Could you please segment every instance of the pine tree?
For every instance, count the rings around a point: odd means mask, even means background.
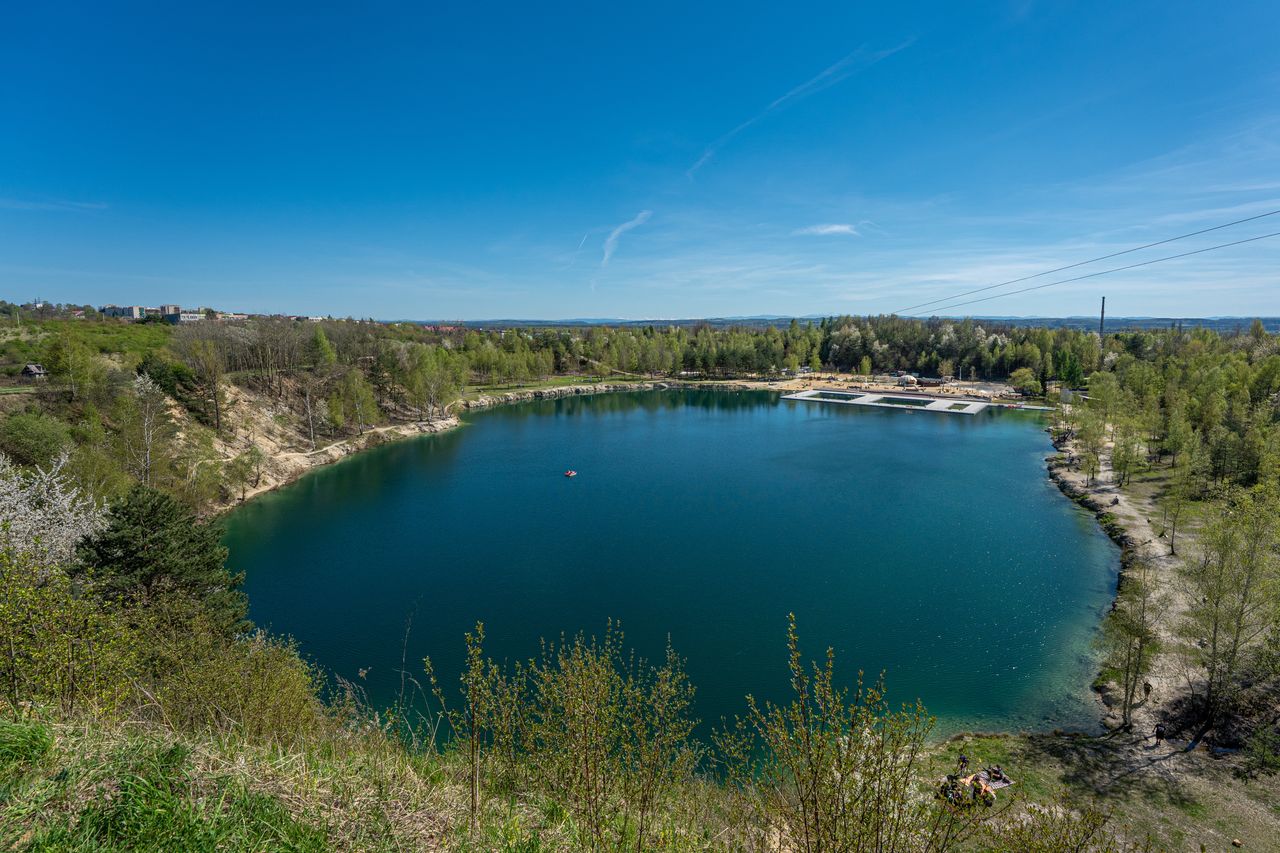
[[[225,566],[228,550],[220,544],[224,532],[220,524],[198,522],[193,513],[168,495],[139,485],[109,509],[107,525],[80,545],[78,552],[81,576],[87,577],[94,590],[104,598],[125,602],[152,598],[170,593],[186,594],[203,604],[217,623],[231,635],[247,628],[247,602],[240,588],[244,575],[230,573]]]

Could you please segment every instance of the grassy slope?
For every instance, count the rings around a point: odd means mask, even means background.
[[[1151,838],[1159,850],[1218,850],[1231,849],[1232,839],[1240,839],[1247,850],[1272,850],[1280,833],[1280,791],[1271,778],[1246,783],[1235,775],[1236,759],[1216,757],[1202,749],[1187,754],[1184,741],[1158,747],[1141,736],[1119,734],[1101,737],[1044,734],[1040,735],[972,735],[959,737],[944,744],[932,758],[931,768],[938,776],[954,768],[959,753],[970,757],[971,769],[998,763],[1016,780],[1016,796],[1027,802],[1049,804],[1064,798],[1070,802],[1094,801],[1112,814],[1113,825],[1132,840]]]
[[[373,736],[330,739],[313,747],[275,748],[234,739],[177,735],[157,727],[0,723],[0,850],[153,851],[253,850],[260,851],[383,850],[577,850],[573,821],[551,803],[492,798],[478,838],[468,837],[463,766],[452,756],[415,757]],[[942,743],[929,758],[928,771],[941,777],[964,751],[974,767],[1000,763],[1019,783],[1000,798],[1049,805],[1098,798],[1113,813],[1112,825],[1134,839],[1152,838],[1158,850],[1226,850],[1237,837],[1249,850],[1272,850],[1280,822],[1280,794],[1269,780],[1247,784],[1233,777],[1231,761],[1116,739],[1046,735],[970,735]],[[726,800],[715,790],[703,785],[683,792],[666,816],[671,850],[725,849],[711,841],[724,823]]]
[[[321,750],[279,750],[232,740],[177,736],[162,729],[92,725],[84,726],[0,723],[0,849],[100,851],[115,850],[171,851],[240,850],[285,851],[426,849],[437,846],[447,822],[449,786],[438,783],[429,767],[403,752],[372,741],[328,742]]]

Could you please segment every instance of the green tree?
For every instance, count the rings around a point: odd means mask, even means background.
[[[1099,371],[1090,375],[1088,385],[1088,396],[1090,405],[1098,410],[1104,422],[1109,423],[1114,412],[1119,398],[1120,389],[1118,381],[1114,373]]]
[[[1087,475],[1086,485],[1091,485],[1101,471],[1101,456],[1105,441],[1105,424],[1100,414],[1092,408],[1073,408],[1072,414],[1076,424],[1076,435],[1081,453],[1081,463]]]
[[[1237,679],[1247,652],[1275,625],[1280,578],[1280,501],[1274,487],[1268,486],[1232,496],[1224,506],[1209,514],[1199,532],[1197,551],[1184,561],[1182,572],[1190,590],[1190,604],[1181,627],[1188,658],[1203,676],[1206,725],[1211,725],[1232,699],[1238,686]]]
[[[244,575],[230,573],[225,566],[227,551],[222,545],[223,528],[218,523],[197,521],[195,514],[167,495],[144,486],[137,486],[109,509],[107,526],[84,541],[78,549],[79,573],[88,576],[96,592],[105,599],[124,602],[148,600],[171,592],[185,593],[203,604],[214,621],[229,635],[246,629],[247,604],[240,588]]]
[[[65,332],[53,338],[48,345],[44,357],[45,365],[55,381],[59,382],[67,388],[70,398],[73,402],[87,396],[102,385],[106,376],[105,368],[89,347]]]
[[[221,432],[223,403],[223,381],[227,368],[224,342],[217,332],[206,328],[209,324],[191,324],[184,331],[184,336],[177,339],[176,343],[201,386],[202,398],[206,405],[211,407],[214,432]]]
[[[0,422],[0,450],[18,464],[30,466],[47,466],[71,445],[71,431],[67,424],[57,418],[37,412],[22,412],[9,416]]]
[[[329,401],[329,412],[331,421],[336,428],[340,429],[349,422],[355,425],[359,432],[363,433],[367,427],[378,420],[379,412],[374,392],[363,373],[357,369],[350,369],[343,375],[334,394]]]
[[[1174,467],[1164,501],[1164,519],[1168,526],[1170,555],[1177,555],[1176,538],[1181,520],[1188,505],[1204,486],[1206,457],[1203,447],[1194,434],[1188,448],[1182,455],[1181,462]]]
[[[336,364],[337,358],[336,353],[322,326],[317,326],[311,343],[312,358],[318,368],[331,368]]]
[[[1020,367],[1010,375],[1009,382],[1014,388],[1024,393],[1034,395],[1042,393],[1043,388],[1035,371],[1028,367]]]
[[[1129,484],[1134,469],[1143,461],[1143,450],[1140,425],[1134,417],[1119,417],[1115,426],[1111,457],[1111,462],[1117,485],[1122,486]]]
[[[1138,559],[1127,568],[1115,606],[1104,622],[1099,641],[1103,651],[1106,671],[1120,685],[1122,723],[1126,729],[1131,725],[1131,715],[1139,685],[1150,669],[1159,645],[1158,626],[1164,610],[1163,600],[1159,593],[1154,570],[1148,561]]]
[[[257,488],[261,480],[262,468],[267,457],[256,443],[250,443],[249,449],[238,455],[226,465],[224,475],[225,481],[228,487],[239,490],[241,503],[246,499],[247,490],[250,486]]]
[[[1162,450],[1170,454],[1170,465],[1177,465],[1180,455],[1190,446],[1192,442],[1197,440],[1189,420],[1186,415],[1185,407],[1180,399],[1164,409]]]
[[[459,363],[443,348],[419,345],[409,350],[407,367],[404,372],[404,383],[409,403],[429,415],[439,411],[443,414],[448,404],[457,399],[462,390],[463,371]]]

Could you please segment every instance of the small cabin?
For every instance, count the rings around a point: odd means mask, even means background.
[[[35,363],[28,363],[23,368],[21,372],[21,377],[30,381],[38,381],[48,379],[48,371],[43,365]]]

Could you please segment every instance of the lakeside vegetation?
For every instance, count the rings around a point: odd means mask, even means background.
[[[1174,329],[1097,335],[1064,329],[983,329],[973,323],[844,318],[780,329],[431,330],[405,324],[271,321],[183,326],[55,320],[3,327],[2,368],[40,360],[53,377],[0,403],[0,683],[7,705],[0,731],[0,838],[14,849],[576,849],[1031,850],[1121,849],[1145,839],[1087,785],[1043,782],[989,810],[934,798],[942,772],[924,708],[887,708],[878,687],[802,654],[794,623],[786,636],[794,699],[776,709],[744,701],[743,716],[705,744],[694,740],[690,685],[676,651],[653,663],[632,660],[618,631],[564,638],[515,666],[485,656],[482,625],[466,639],[469,665],[460,684],[436,685],[415,665],[403,699],[392,708],[368,708],[357,685],[331,679],[282,640],[248,626],[239,577],[225,562],[218,525],[199,516],[250,486],[265,462],[230,399],[242,392],[269,402],[303,449],[358,435],[383,422],[437,417],[470,389],[582,378],[776,375],[803,365],[869,372],[900,369],[1001,379],[1039,393],[1051,383],[1087,390],[1055,415],[1057,437],[1088,484],[1106,477],[1154,502],[1169,568],[1132,557],[1102,636],[1107,681],[1118,686],[1121,726],[1147,721],[1143,684],[1159,666],[1174,666],[1184,689],[1162,704],[1172,733],[1241,753],[1225,760],[1243,778],[1280,769],[1280,566],[1280,426],[1280,340],[1257,327],[1240,336]]]
[[[1075,387],[1101,355],[1097,336],[1070,330],[983,326],[970,321],[910,320],[895,317],[839,318],[781,328],[646,327],[477,330],[332,319],[314,323],[265,318],[225,323],[208,321],[175,327],[162,322],[127,322],[102,318],[26,320],[12,314],[0,324],[0,373],[15,382],[26,363],[42,364],[51,374],[48,383],[4,387],[29,392],[0,395],[0,450],[23,466],[46,466],[66,452],[66,473],[97,500],[117,499],[136,483],[158,488],[201,513],[224,507],[260,484],[268,456],[281,449],[310,453],[332,442],[364,437],[375,427],[439,417],[468,392],[552,385],[582,380],[781,378],[806,368],[875,373],[914,371],[922,374],[1000,380],[1008,378],[1031,393],[1056,380]],[[1107,358],[1124,352],[1117,340]]]

